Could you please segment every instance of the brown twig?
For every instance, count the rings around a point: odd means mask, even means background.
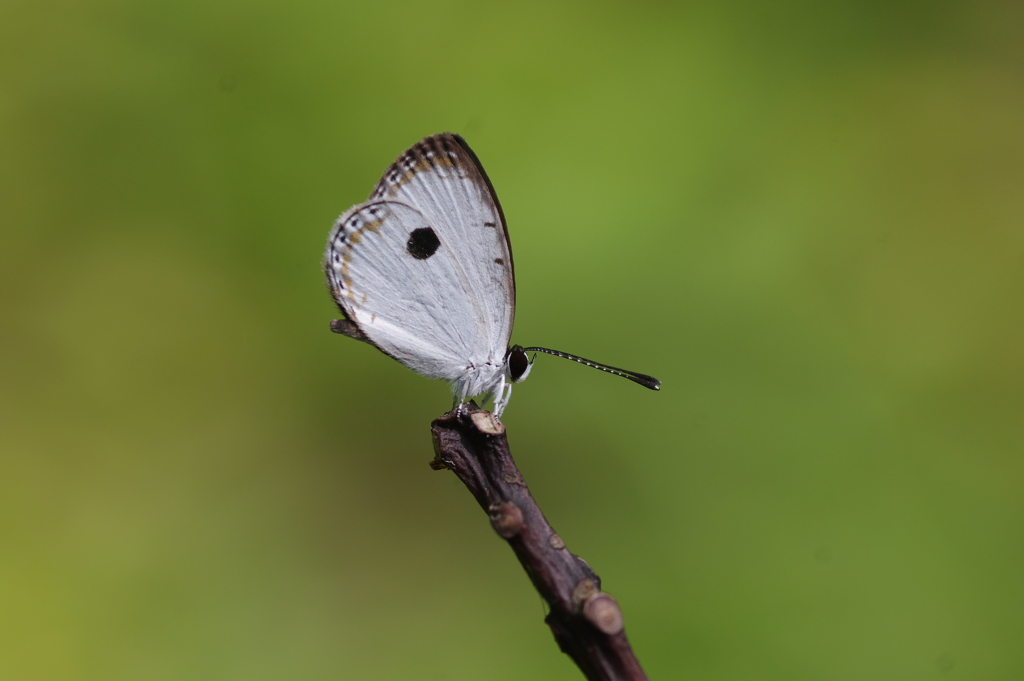
[[[625,636],[622,613],[615,599],[600,590],[600,579],[582,559],[567,550],[563,541],[552,529],[534,500],[510,453],[503,424],[489,412],[464,405],[461,415],[451,411],[431,423],[436,456],[430,466],[436,470],[451,469],[467,487],[488,515],[496,532],[509,543],[537,590],[551,608],[546,620],[563,652],[570,656],[589,681],[639,681],[647,679]]]

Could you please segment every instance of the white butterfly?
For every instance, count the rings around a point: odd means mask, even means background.
[[[477,157],[459,135],[443,133],[423,139],[400,156],[386,171],[367,201],[351,208],[339,217],[330,233],[324,260],[329,289],[345,318],[331,322],[331,330],[369,343],[420,374],[449,381],[459,407],[478,394],[494,401],[494,413],[500,416],[510,400],[512,383],[525,379],[533,365],[527,352],[542,352],[568,358],[629,379],[658,391],[658,379],[545,348],[509,346],[515,309],[515,285],[512,255],[504,216],[494,189]]]

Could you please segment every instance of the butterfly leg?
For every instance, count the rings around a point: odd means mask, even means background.
[[[512,385],[511,381],[507,381],[505,376],[502,374],[499,385],[495,393],[496,396],[494,414],[500,418],[509,401],[512,389]]]
[[[461,416],[468,397],[467,392],[468,387],[465,383],[458,387],[458,392],[454,397],[454,401],[453,408],[456,412],[456,416]]]

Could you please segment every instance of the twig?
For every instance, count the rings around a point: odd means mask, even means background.
[[[435,470],[450,469],[459,477],[487,513],[496,532],[509,543],[537,590],[551,608],[546,620],[561,650],[570,656],[589,681],[646,681],[647,677],[633,653],[624,632],[623,616],[615,599],[600,590],[600,579],[582,559],[567,550],[563,541],[550,526],[534,500],[510,453],[503,424],[489,412],[478,409],[474,406],[463,406],[461,415],[451,411],[431,423],[436,457],[430,464]]]

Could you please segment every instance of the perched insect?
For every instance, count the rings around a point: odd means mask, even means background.
[[[500,416],[510,400],[512,382],[524,381],[533,364],[527,353],[540,352],[566,358],[628,379],[657,391],[661,382],[650,376],[605,365],[570,354],[544,348],[509,345],[515,310],[515,282],[511,249],[504,216],[496,194],[478,158],[459,135],[444,133],[427,137],[408,149],[388,168],[367,201],[352,207],[338,218],[329,235],[324,263],[329,289],[344,318],[332,321],[331,330],[368,343],[420,374],[449,381],[459,407],[478,394],[494,401],[494,413]]]

